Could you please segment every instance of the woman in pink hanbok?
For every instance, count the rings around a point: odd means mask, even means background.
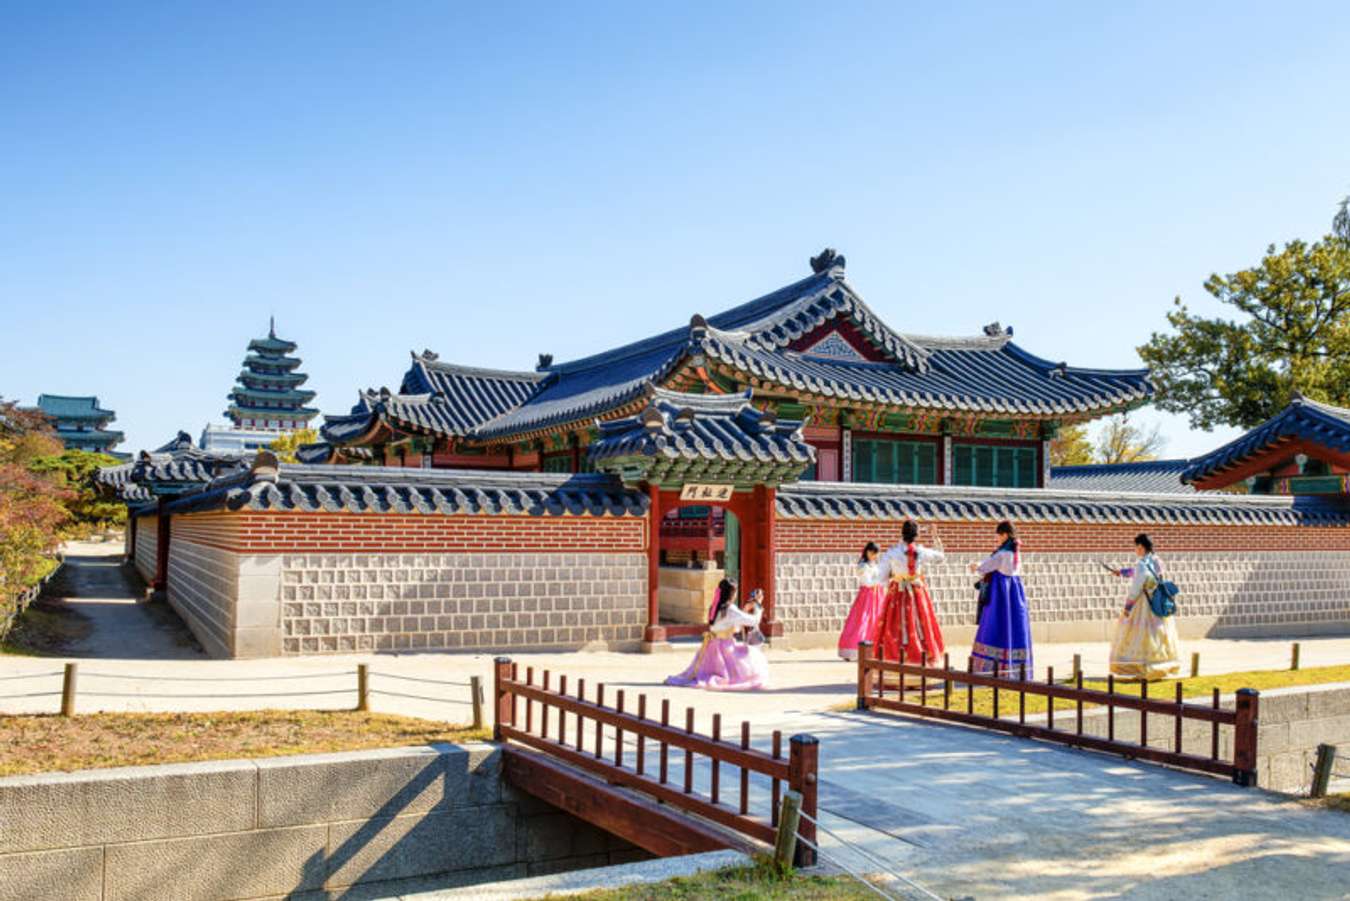
[[[885,601],[889,570],[884,571],[879,561],[879,547],[873,542],[867,542],[857,565],[857,574],[859,587],[838,642],[838,654],[841,659],[853,661],[857,659],[857,647],[860,641],[876,642],[880,620]]]
[[[718,586],[710,617],[712,621],[703,637],[703,641],[692,662],[684,671],[665,680],[667,685],[705,688],[711,690],[752,690],[765,688],[769,685],[768,663],[760,647],[754,644],[738,641],[738,634],[745,630],[751,635],[756,635],[763,611],[753,598],[742,607],[735,603],[737,589],[735,583],[724,579]]]

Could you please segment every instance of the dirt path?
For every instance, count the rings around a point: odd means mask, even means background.
[[[70,591],[64,602],[69,608],[87,619],[92,627],[86,637],[63,650],[63,657],[140,660],[206,660],[204,653],[188,639],[186,631],[168,609],[154,610],[140,603],[121,565],[121,548],[115,545],[95,543],[71,543],[67,548],[66,565],[69,569],[65,579]]]

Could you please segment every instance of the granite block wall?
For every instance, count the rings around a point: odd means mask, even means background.
[[[1168,574],[1183,590],[1178,625],[1183,637],[1224,637],[1329,634],[1350,632],[1350,551],[1270,551],[1261,553],[1183,552],[1162,555]],[[1024,555],[1023,574],[1036,641],[1108,641],[1123,603],[1126,582],[1101,570],[1101,554],[1038,552]],[[821,636],[823,641],[838,634],[856,593],[855,556],[836,553],[780,553],[777,558],[777,613],[790,637]],[[973,634],[976,601],[975,582],[965,566],[982,555],[954,553],[929,573],[929,584],[940,620],[950,637],[964,642]],[[1110,558],[1123,565],[1125,556]]]
[[[542,553],[284,554],[281,572],[282,612],[282,653],[293,654],[399,649],[464,649],[541,647],[631,649],[638,647],[646,621],[646,555],[639,553]]]

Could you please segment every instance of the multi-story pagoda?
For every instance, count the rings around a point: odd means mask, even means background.
[[[1050,442],[1059,427],[1137,407],[1153,393],[1145,370],[1117,371],[1074,367],[1035,356],[1012,342],[1012,329],[993,323],[974,336],[934,337],[902,333],[885,324],[846,279],[844,257],[828,249],[813,260],[811,276],[714,316],[694,315],[687,326],[577,361],[558,363],[542,354],[534,372],[484,370],[445,363],[429,350],[415,356],[398,392],[365,390],[349,415],[326,417],[322,444],[304,449],[306,462],[373,462],[409,466],[579,472],[593,467],[588,450],[601,434],[596,422],[634,416],[648,405],[652,388],[681,394],[747,394],[756,409],[805,423],[804,438],[815,450],[815,460],[801,476],[808,480],[1026,488],[1047,486]]]
[[[309,377],[297,371],[302,361],[290,355],[297,349],[298,344],[277,337],[272,319],[267,337],[250,341],[243,369],[238,375],[234,389],[228,396],[232,405],[224,412],[236,429],[271,430],[279,431],[305,428],[318,413],[317,409],[305,406],[316,397],[315,392],[300,389]]]
[[[107,425],[116,418],[114,411],[101,408],[97,396],[68,396],[40,394],[35,408],[53,421],[57,435],[67,449],[72,449],[115,454],[112,449],[124,440],[124,432],[108,429]]]

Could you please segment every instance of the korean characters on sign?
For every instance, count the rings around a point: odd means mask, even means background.
[[[728,502],[732,499],[733,491],[732,485],[686,484],[681,488],[680,499],[686,501]]]

